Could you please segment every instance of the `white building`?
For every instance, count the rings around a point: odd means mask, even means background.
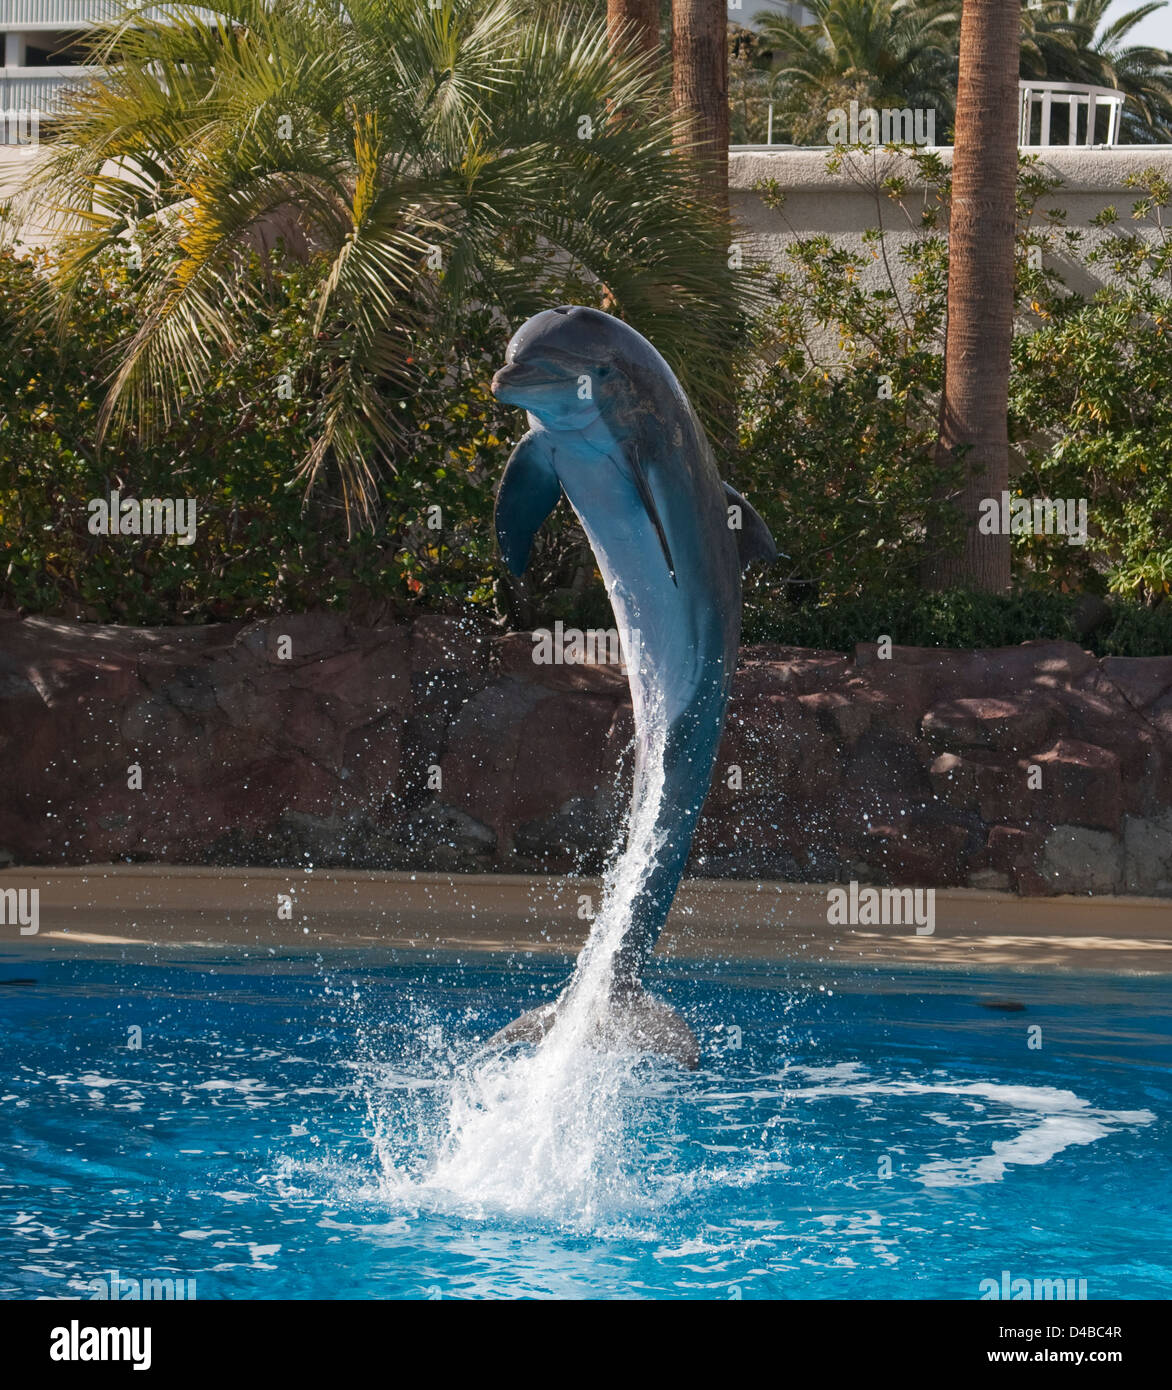
[[[753,21],[759,13],[773,12],[790,18],[800,25],[812,22],[814,17],[812,13],[802,5],[791,0],[741,0],[740,4],[730,1],[727,5],[727,15],[730,22],[750,28],[754,27]]]
[[[115,6],[108,0],[0,0],[0,32],[3,36],[3,66],[0,70],[0,112],[50,112],[62,88],[76,83],[82,76],[80,40],[86,28],[112,14]]]

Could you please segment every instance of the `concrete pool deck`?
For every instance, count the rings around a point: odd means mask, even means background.
[[[582,896],[599,901],[599,880],[560,877],[255,868],[242,869],[122,864],[64,868],[11,868],[0,870],[0,890],[39,890],[39,931],[23,936],[15,922],[0,926],[0,945],[57,953],[136,945],[215,947],[242,945],[311,949],[378,947],[442,950],[575,953],[590,925],[578,916]],[[682,885],[659,949],[672,957],[764,959],[976,968],[1005,967],[1172,975],[1172,900],[1135,897],[1078,897],[1028,898],[971,889],[936,890],[934,934],[917,937],[913,926],[856,927],[827,924],[827,885],[692,879]],[[280,894],[292,900],[282,917]]]

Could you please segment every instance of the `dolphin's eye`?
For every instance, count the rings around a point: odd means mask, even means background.
[[[606,377],[610,374],[611,368],[607,366],[602,366],[597,369],[596,376],[601,379]]]

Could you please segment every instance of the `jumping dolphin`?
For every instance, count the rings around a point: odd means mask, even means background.
[[[628,834],[654,797],[655,864],[638,888],[612,968],[611,1001],[626,1037],[647,1050],[669,1053],[692,1067],[699,1057],[694,1037],[678,1014],[646,995],[640,983],[686,866],[696,823],[711,780],[738,652],[741,614],[741,571],[751,560],[773,561],[778,554],[767,526],[743,497],[721,481],[708,440],[677,378],[655,348],[628,324],[592,307],[564,306],[534,315],[514,335],[491,387],[498,400],[526,408],[530,427],[510,457],[497,492],[495,523],[502,556],[514,575],[525,572],[534,535],[565,493],[591,544],[614,611],[628,669],[636,731],[635,779]],[[509,1025],[497,1039],[540,1038],[552,1026],[557,1006],[544,1006]]]

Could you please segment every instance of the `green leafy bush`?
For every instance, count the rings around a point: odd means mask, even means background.
[[[772,277],[772,302],[760,321],[759,350],[767,365],[744,383],[736,479],[773,528],[789,559],[773,593],[751,589],[764,630],[836,633],[848,646],[870,598],[904,601],[914,629],[936,643],[987,644],[1009,608],[971,609],[959,600],[920,599],[918,579],[928,537],[941,534],[935,445],[942,368],[948,246],[942,232],[950,194],[949,172],[934,154],[907,154],[927,191],[916,223],[908,213],[909,184],[889,154],[878,153],[869,187],[876,201],[876,228],[865,235],[862,251],[836,246],[828,236],[798,237],[787,246],[788,265]],[[1027,157],[1020,170],[1017,299],[1019,321],[1011,381],[1012,495],[1088,500],[1089,537],[1082,547],[1031,534],[1012,537],[1016,587],[1057,597],[1083,591],[1128,596],[1140,605],[1115,626],[1121,646],[1164,647],[1167,617],[1137,616],[1165,601],[1172,570],[1172,399],[1172,296],[1167,289],[1172,260],[1167,237],[1118,232],[1096,245],[1043,204],[1056,185]],[[1055,254],[1110,273],[1109,283],[1089,300],[1069,290],[1054,268]],[[1058,606],[1045,613],[1028,607],[1004,629],[1031,637],[1071,635]],[[1141,177],[1133,219],[1156,221],[1170,194],[1158,175]],[[892,203],[914,233],[896,242],[889,232]],[[777,191],[763,185],[761,195],[785,217]],[[1099,221],[1110,229],[1117,220],[1111,211]]]
[[[942,476],[935,460],[947,277],[947,241],[941,229],[948,193],[948,171],[936,154],[912,155],[930,191],[919,222],[899,244],[882,229],[884,206],[907,193],[889,156],[876,157],[870,189],[876,204],[876,228],[865,233],[861,251],[836,244],[826,235],[796,237],[787,244],[788,265],[771,277],[771,299],[758,322],[758,350],[766,366],[744,384],[736,476],[792,558],[791,589],[799,597],[815,593],[824,603],[875,589],[914,589],[929,533],[959,544],[953,509],[933,496]],[[784,221],[784,202],[774,186],[764,185],[758,191]],[[844,167],[836,153],[830,167]]]
[[[1129,179],[1143,194],[1132,209],[1133,221],[1152,220],[1158,232],[1154,240],[1121,229],[1114,208],[1096,220],[1112,234],[1086,254],[1086,261],[1108,271],[1111,279],[1088,301],[1074,295],[1050,297],[1036,307],[1040,321],[1034,332],[1016,339],[1011,387],[1011,419],[1024,461],[1016,486],[1027,496],[1088,499],[1090,534],[1087,546],[1052,547],[1044,537],[1018,537],[1017,553],[1030,564],[1034,578],[1049,585],[1103,589],[1149,601],[1162,600],[1172,591],[1172,297],[1172,239],[1154,215],[1172,201],[1172,190],[1156,171]]]
[[[941,593],[909,593],[841,599],[830,605],[803,604],[788,611],[768,612],[755,605],[746,613],[745,640],[817,647],[832,650],[848,650],[859,642],[874,642],[883,634],[899,645],[957,647],[996,647],[1044,637],[1075,639],[1070,601],[1058,596],[1035,594],[1008,597],[961,591]]]
[[[125,257],[107,256],[93,264],[60,337],[46,324],[22,331],[23,311],[41,287],[41,266],[0,253],[0,337],[15,344],[0,366],[0,601],[11,608],[138,624],[207,621],[310,608],[490,603],[497,564],[489,526],[492,486],[510,451],[517,413],[496,403],[487,385],[504,349],[505,330],[491,328],[486,314],[472,316],[442,340],[417,340],[419,390],[385,402],[404,441],[404,466],[379,475],[373,527],[349,533],[345,513],[327,475],[308,497],[292,466],[317,428],[318,385],[307,294],[315,268],[279,272],[253,265],[254,281],[266,290],[251,335],[207,391],[186,394],[170,421],[158,410],[143,433],[130,432],[99,449],[96,426],[112,349],[134,321]],[[185,547],[173,537],[92,535],[88,503],[117,490],[126,498],[195,498],[198,509],[198,541]],[[556,569],[560,551],[556,537],[543,553],[546,569]]]
[[[1150,656],[1172,653],[1172,607],[1165,605],[1155,608],[1119,598],[1107,603],[1088,633],[1076,597],[1030,591],[1005,596],[963,591],[939,593],[911,593],[845,598],[824,606],[808,603],[785,608],[748,601],[744,627],[744,641],[849,651],[859,642],[873,642],[885,634],[896,644],[966,649],[1008,646],[1035,640],[1072,640],[1100,655]]]

